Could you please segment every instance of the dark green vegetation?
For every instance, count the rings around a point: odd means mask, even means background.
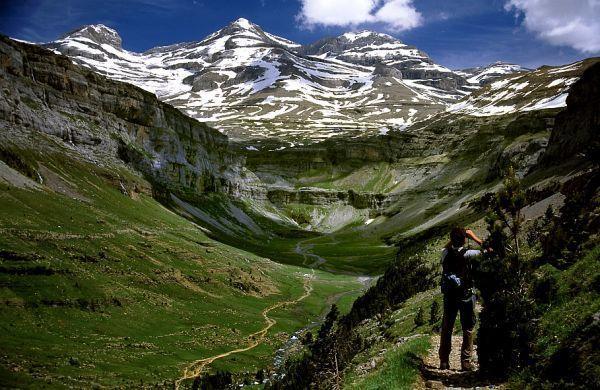
[[[600,245],[598,238],[600,207],[600,171],[597,166],[588,173],[569,180],[559,187],[566,200],[556,212],[542,212],[526,223],[521,217],[547,204],[547,200],[555,195],[540,200],[528,199],[515,178],[507,180],[506,186],[489,207],[494,213],[488,219],[488,238],[486,245],[495,249],[474,265],[476,284],[481,292],[483,309],[478,334],[480,373],[461,383],[443,382],[448,385],[470,386],[507,381],[510,388],[596,388],[600,358],[597,351],[598,311],[600,307],[600,290],[598,286],[600,267]],[[439,316],[435,315],[441,298],[437,289],[416,294],[406,286],[425,290],[429,285],[426,280],[436,274],[435,269],[419,268],[418,264],[430,263],[434,255],[429,247],[409,246],[405,251],[413,256],[400,257],[365,295],[356,300],[351,311],[346,316],[340,316],[335,309],[330,312],[328,319],[298,359],[289,361],[285,378],[276,383],[272,388],[305,388],[310,383],[320,388],[328,388],[342,382],[345,388],[410,388],[417,380],[417,374],[426,350],[427,334],[439,332]],[[550,240],[556,243],[553,253],[571,261],[558,261],[544,252],[543,245]],[[561,238],[566,231],[582,233],[565,240]],[[504,218],[514,230],[502,228]],[[425,320],[425,311],[430,312],[430,321]],[[404,285],[406,289],[394,290],[397,285]],[[410,279],[416,273],[423,272],[418,278]],[[403,298],[407,289],[411,299]]]
[[[409,257],[395,262],[368,292],[356,300],[348,314],[340,316],[338,309],[334,306],[327,316],[314,341],[308,345],[307,351],[296,361],[290,361],[286,369],[286,376],[274,384],[271,388],[308,388],[313,382],[324,388],[331,387],[340,380],[341,373],[359,353],[372,346],[372,343],[378,341],[371,338],[369,332],[363,333],[360,324],[364,321],[377,315],[382,315],[393,308],[398,306],[417,293],[424,291],[432,287],[431,270],[423,265],[419,257]]]
[[[353,359],[344,376],[344,388],[358,389],[363,388],[392,388],[407,389],[412,388],[419,380],[419,370],[426,355],[431,347],[430,334],[435,332],[439,322],[419,326],[415,326],[414,322],[420,308],[429,307],[440,301],[440,294],[436,288],[422,293],[417,294],[393,309],[362,323],[358,328],[358,332],[364,334],[369,341],[368,346]]]
[[[493,213],[488,220],[490,234],[487,244],[494,249],[477,267],[476,279],[484,301],[478,338],[481,371],[489,375],[506,377],[512,374],[515,387],[535,388],[598,388],[598,371],[600,364],[600,356],[597,351],[597,317],[600,306],[600,290],[597,284],[600,277],[600,244],[598,240],[600,201],[600,171],[596,168],[563,184],[560,191],[566,198],[563,206],[555,213],[550,206],[546,213],[529,226],[527,234],[523,234],[523,207],[528,200],[515,177],[508,177],[505,187],[492,202]]]
[[[520,238],[523,221],[522,210],[526,203],[526,196],[513,170],[509,170],[504,186],[492,201],[489,207],[493,211],[487,218],[489,236],[485,244],[494,251],[486,254],[481,262],[474,267],[474,272],[484,305],[480,316],[481,320],[478,337],[478,351],[480,367],[483,372],[494,375],[502,375],[528,363],[529,355],[528,346],[531,341],[531,320],[533,316],[533,308],[526,294],[527,286],[527,275],[532,273],[528,263],[522,259]]]

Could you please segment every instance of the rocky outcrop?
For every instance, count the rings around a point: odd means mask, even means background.
[[[126,163],[143,172],[153,183],[174,192],[224,192],[236,195],[243,193],[247,181],[253,179],[243,171],[243,158],[236,156],[229,150],[227,137],[215,130],[186,116],[173,107],[158,100],[155,95],[131,85],[111,80],[73,64],[68,58],[39,47],[17,42],[2,36],[0,43],[0,137],[3,147],[13,146],[23,149],[67,152],[70,156],[97,164],[111,166]]]
[[[271,150],[267,152],[245,150],[247,167],[255,173],[268,172],[283,176],[293,177],[316,169],[327,169],[334,166],[351,162],[358,164],[384,162],[393,163],[405,158],[419,158],[423,159],[457,149],[457,143],[464,141],[460,134],[448,131],[444,134],[434,133],[427,130],[415,132],[395,132],[384,136],[356,138],[347,138],[337,137],[320,143],[277,150]],[[244,149],[243,145],[240,149]]]
[[[270,188],[267,192],[267,197],[269,201],[276,205],[281,206],[289,204],[303,204],[317,206],[326,206],[336,204],[349,205],[357,209],[362,209],[381,210],[388,206],[393,200],[393,195],[369,193],[365,192],[361,193],[350,190],[346,191],[327,190],[318,188],[309,188],[307,187],[296,190],[292,190],[287,188]]]
[[[554,125],[554,113],[541,110],[542,111],[534,111],[519,115],[507,125],[504,131],[507,137],[512,140],[508,145],[500,144],[496,152],[496,158],[490,169],[488,176],[488,181],[502,177],[507,171],[509,167],[513,167],[518,177],[524,177],[535,169],[548,144],[549,135]]]
[[[407,45],[391,36],[366,30],[355,33],[347,33],[337,37],[323,39],[301,48],[301,52],[308,55],[316,55],[334,58],[353,64],[380,67],[385,66],[396,70],[403,78],[419,80],[420,83],[447,91],[453,91],[466,84],[465,78],[459,74],[436,64],[427,54],[415,47]]]
[[[577,82],[572,85],[567,100],[567,109],[557,115],[555,122],[555,126],[550,138],[548,148],[542,159],[542,164],[547,166],[560,162],[565,162],[574,157],[593,158],[598,162],[600,151],[600,63],[596,63],[588,68]]]
[[[393,67],[388,66],[381,64],[377,64],[373,72],[376,76],[393,78],[402,79],[403,77],[402,72],[397,69]]]
[[[547,138],[543,138],[528,141],[514,142],[503,150],[490,171],[490,179],[500,177],[507,171],[509,167],[513,167],[518,177],[525,177],[536,165],[539,158],[544,152],[548,142]]]

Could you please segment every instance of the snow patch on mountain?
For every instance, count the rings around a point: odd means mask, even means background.
[[[466,69],[457,72],[467,78],[467,82],[474,85],[485,85],[490,83],[499,78],[501,78],[511,74],[527,72],[531,70],[518,65],[499,61],[485,67],[481,67]]]
[[[493,82],[488,83],[485,87],[447,108],[447,112],[465,114],[475,116],[488,116],[547,109],[553,109],[565,107],[569,88],[573,83],[577,81],[588,63],[583,60],[572,64],[556,67],[542,67],[533,71],[511,73],[503,78],[495,78]]]
[[[85,26],[43,46],[69,56],[76,63],[120,81],[131,83],[153,93],[198,120],[218,124],[219,130],[237,139],[279,138],[292,143],[309,139],[314,142],[340,135],[355,136],[383,134],[393,130],[401,130],[444,111],[483,116],[563,106],[570,85],[577,80],[580,65],[574,64],[559,68],[544,68],[533,72],[514,64],[496,63],[484,68],[453,71],[436,63],[425,53],[389,35],[367,31],[351,32],[304,46],[266,32],[248,20],[241,18],[200,40],[153,48],[143,53],[130,52],[121,48],[122,39],[115,30],[103,25]]]
[[[554,97],[542,99],[538,101],[531,105],[529,105],[521,109],[523,111],[528,111],[545,109],[554,108],[566,107],[566,100],[568,96],[568,93],[563,93],[559,95]]]

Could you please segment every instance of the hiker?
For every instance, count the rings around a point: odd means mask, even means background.
[[[450,233],[450,241],[445,247],[441,255],[442,269],[442,276],[441,285],[443,296],[443,315],[439,353],[440,363],[440,369],[444,370],[449,369],[449,359],[453,329],[457,314],[460,310],[460,318],[463,335],[461,354],[461,369],[467,371],[472,371],[474,367],[472,360],[473,338],[473,329],[476,321],[474,308],[475,304],[475,297],[473,289],[473,282],[471,272],[471,261],[483,253],[479,250],[470,250],[464,247],[468,237],[481,246],[483,242],[472,231],[459,227],[454,227]]]

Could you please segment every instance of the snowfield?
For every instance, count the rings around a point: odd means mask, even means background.
[[[455,72],[432,61],[425,53],[388,35],[368,31],[352,32],[304,46],[266,32],[246,19],[238,19],[222,29],[197,42],[189,42],[153,48],[143,53],[134,53],[121,48],[121,38],[116,31],[103,25],[86,26],[44,46],[70,57],[72,61],[117,80],[130,83],[154,94],[198,120],[218,124],[219,130],[237,139],[281,138],[289,141],[310,140],[317,141],[337,135],[376,135],[404,129],[437,113],[448,111],[480,116],[496,115],[519,111],[559,107],[564,104],[568,87],[578,79],[567,74],[578,69],[576,63],[559,69],[546,70],[547,83],[543,86],[521,78],[528,71],[516,65],[497,63],[487,67]],[[541,87],[553,93],[538,96]],[[513,99],[522,99],[531,93],[524,103],[514,103]]]
[[[488,116],[547,109],[553,109],[565,107],[569,88],[580,77],[565,77],[564,73],[581,74],[583,70],[584,62],[580,61],[573,64],[553,68],[544,67],[525,74],[516,73],[489,84],[479,91],[448,107],[446,112],[465,114],[475,116]]]

